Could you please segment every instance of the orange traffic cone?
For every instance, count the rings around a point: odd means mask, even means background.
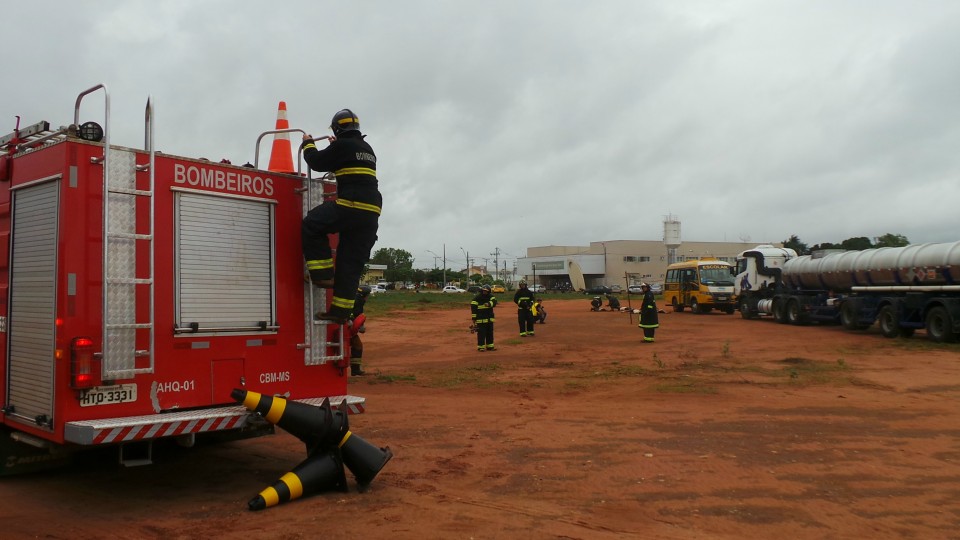
[[[292,148],[289,133],[280,133],[274,135],[273,144],[268,169],[269,171],[291,174],[297,172],[294,168],[292,157]],[[286,103],[280,100],[279,104],[276,125],[276,130],[289,129],[289,125],[286,114]]]

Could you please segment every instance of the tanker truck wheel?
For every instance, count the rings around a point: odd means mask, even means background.
[[[772,308],[772,313],[774,320],[778,323],[782,324],[786,324],[789,322],[787,318],[786,309],[783,301],[775,301]]]
[[[787,322],[794,325],[802,325],[806,323],[804,316],[801,310],[800,303],[797,299],[793,298],[788,301],[786,308],[786,314]]]
[[[880,309],[878,317],[878,325],[882,335],[888,338],[894,338],[900,336],[900,330],[899,319],[895,307],[891,305],[887,305]]]
[[[853,302],[848,301],[841,304],[840,315],[841,323],[844,328],[848,330],[862,330],[865,328],[858,320],[858,310]]]
[[[933,341],[942,343],[954,341],[953,328],[953,321],[947,309],[941,306],[937,306],[930,309],[926,317],[925,322],[928,338]]]

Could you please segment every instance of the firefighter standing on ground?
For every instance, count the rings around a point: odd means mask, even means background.
[[[518,307],[518,320],[521,337],[531,337],[535,335],[534,330],[534,316],[532,311],[534,299],[533,293],[528,289],[525,281],[520,281],[519,288],[514,296],[514,301]]]
[[[494,308],[497,303],[497,299],[491,295],[491,287],[485,284],[471,302],[471,314],[472,324],[471,328],[474,329],[477,335],[477,350],[480,352],[495,350],[494,341]]]
[[[659,327],[658,316],[658,311],[653,294],[648,284],[642,282],[641,287],[643,295],[642,303],[640,313],[640,321],[638,326],[643,330],[644,335],[643,342],[648,343],[654,342],[655,329]]]
[[[319,287],[334,289],[330,312],[317,314],[318,319],[344,323],[353,311],[356,291],[364,266],[377,239],[378,221],[381,211],[382,201],[376,173],[376,156],[359,129],[359,119],[348,108],[335,113],[330,126],[333,131],[329,146],[319,151],[311,135],[305,134],[302,143],[303,156],[310,168],[319,172],[332,172],[336,175],[337,195],[336,201],[326,201],[309,211],[302,223],[302,247],[310,280]],[[328,235],[339,233],[336,264],[334,263]]]

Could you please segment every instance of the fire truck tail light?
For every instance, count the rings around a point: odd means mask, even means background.
[[[93,345],[92,339],[85,337],[76,337],[71,342],[71,379],[70,384],[72,388],[78,389],[91,388],[99,384],[99,375],[95,369]]]

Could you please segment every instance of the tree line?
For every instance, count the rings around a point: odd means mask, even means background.
[[[805,243],[796,235],[791,235],[788,239],[783,241],[783,247],[793,249],[800,255],[808,255],[816,251],[834,249],[850,251],[859,251],[867,249],[886,247],[902,247],[911,244],[906,236],[899,234],[888,233],[881,236],[871,239],[867,237],[854,237],[846,239],[839,243],[826,242],[809,246]]]
[[[442,284],[445,276],[447,282],[457,282],[464,283],[468,280],[465,272],[439,268],[431,269],[413,269],[414,256],[406,250],[393,248],[380,248],[375,251],[368,264],[385,265],[384,280],[390,282],[419,283],[433,283]],[[474,274],[468,277],[472,284],[503,284],[503,280],[495,280],[490,276],[486,276],[479,274]]]

